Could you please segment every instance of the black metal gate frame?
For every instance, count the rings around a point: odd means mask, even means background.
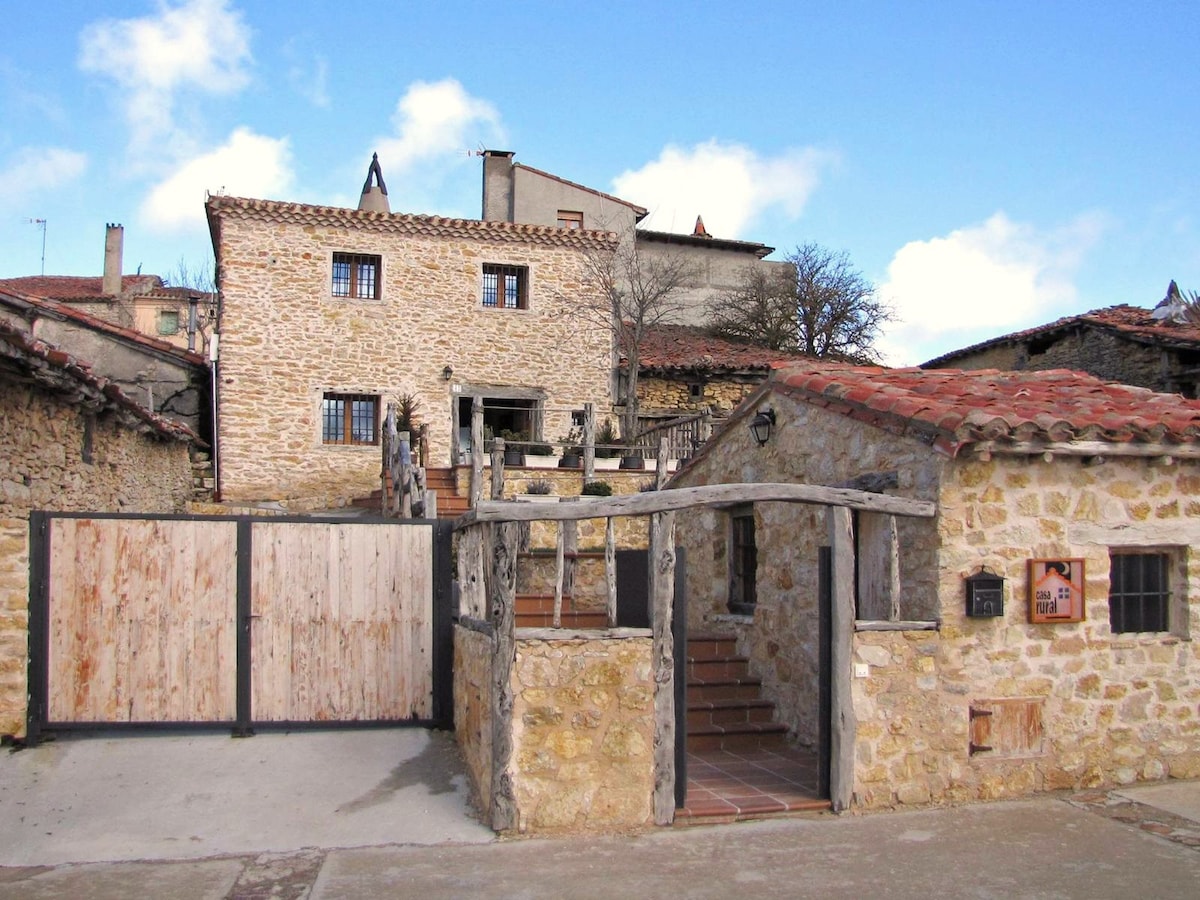
[[[154,514],[53,512],[35,511],[30,514],[30,556],[28,684],[27,745],[36,745],[52,730],[210,730],[231,726],[233,737],[251,737],[256,730],[287,730],[358,727],[365,728],[404,725],[453,729],[453,622],[455,614],[452,592],[452,523],[440,520],[387,518],[371,516],[347,517],[274,516]],[[236,522],[236,639],[236,716],[234,721],[202,722],[60,723],[47,721],[49,693],[49,571],[50,549],[49,524],[53,519],[204,521]],[[255,722],[251,698],[252,639],[251,579],[252,523],[263,521],[308,524],[420,525],[433,529],[432,715],[430,719]]]

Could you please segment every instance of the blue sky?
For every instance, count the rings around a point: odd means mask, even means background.
[[[846,252],[898,313],[881,346],[894,364],[914,363],[997,334],[1114,303],[1153,306],[1173,277],[1186,289],[1200,289],[1200,4],[1193,2],[718,3],[584,2],[388,3],[222,0],[7,4],[0,79],[0,278],[39,273],[43,234],[29,219],[46,219],[46,274],[100,274],[105,222],[124,223],[126,270],[169,274],[182,258],[193,268],[212,254],[203,218],[204,191],[354,206],[373,150],[379,151],[394,211],[479,216],[480,147],[513,150],[521,162],[621,196],[652,210],[651,228],[688,231],[701,213],[711,234],[765,242],[783,253],[807,240]]]

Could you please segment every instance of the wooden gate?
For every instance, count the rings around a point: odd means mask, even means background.
[[[431,521],[180,516],[140,516],[36,513],[32,518],[30,637],[30,738],[46,727],[226,723],[245,733],[258,723],[388,722],[447,723],[452,717],[449,525]]]

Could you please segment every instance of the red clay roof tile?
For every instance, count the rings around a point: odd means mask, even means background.
[[[0,280],[0,289],[7,289],[43,298],[67,302],[102,301],[112,299],[112,295],[105,294],[102,289],[102,278],[98,276],[26,276]],[[154,275],[122,276],[122,293],[141,293],[161,286],[161,279]]]
[[[776,363],[798,358],[797,354],[767,349],[761,346],[731,341],[710,336],[703,328],[675,325],[659,325],[647,327],[640,345],[640,371],[656,374],[670,374],[695,371],[726,372],[758,372],[764,374]]]

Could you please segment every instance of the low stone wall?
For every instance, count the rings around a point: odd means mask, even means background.
[[[491,669],[492,639],[490,634],[458,624],[454,633],[454,701],[455,735],[467,766],[477,807],[486,819],[490,806],[492,768]]]
[[[28,622],[28,521],[24,519],[0,519],[0,734],[24,737],[26,721]]]
[[[529,833],[603,831],[645,826],[653,823],[653,714],[652,643],[648,631],[627,629],[620,632],[595,632],[596,636],[565,640],[531,640],[517,636],[516,660],[512,680],[514,698],[511,772],[520,831]]]

